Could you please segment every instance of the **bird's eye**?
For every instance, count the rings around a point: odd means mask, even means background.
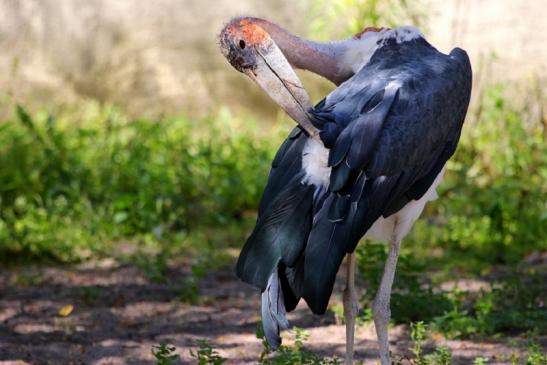
[[[239,43],[239,45],[241,49],[245,49],[246,45],[246,44],[244,40],[240,40]]]

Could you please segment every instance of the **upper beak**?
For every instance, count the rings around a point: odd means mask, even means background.
[[[257,53],[256,62],[256,67],[253,69],[247,69],[243,71],[252,79],[292,118],[311,136],[316,138],[318,131],[313,125],[310,120],[309,112],[312,108],[312,104],[308,95],[290,64],[275,43],[271,43],[266,50],[255,48]]]

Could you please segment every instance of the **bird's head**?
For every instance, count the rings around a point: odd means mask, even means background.
[[[254,18],[235,18],[224,27],[220,34],[220,47],[223,54],[234,68],[248,76],[254,81],[299,124],[305,124],[309,122],[308,112],[311,108],[309,97],[292,67],[275,42]]]

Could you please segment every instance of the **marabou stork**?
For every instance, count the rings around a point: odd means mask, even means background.
[[[373,316],[378,339],[381,365],[390,364],[387,328],[390,316],[390,296],[401,242],[428,202],[436,198],[436,188],[443,176],[445,163],[455,152],[470,99],[472,75],[469,59],[464,49],[456,48],[446,55],[432,47],[415,27],[383,28],[368,28],[348,39],[327,43],[320,43],[302,39],[263,18],[242,17],[231,20],[220,33],[221,50],[233,67],[249,76],[299,124],[288,136],[275,156],[259,208],[256,225],[241,252],[237,265],[237,276],[262,290],[261,305],[262,323],[267,340],[274,349],[280,344],[280,330],[288,328],[286,314],[303,298],[313,313],[322,314],[326,311],[337,273],[345,255],[348,255],[346,285],[343,295],[344,313],[346,325],[346,364],[352,364],[357,301],[354,285],[355,262],[354,250],[362,237],[390,241],[389,252],[377,294],[373,303]],[[338,87],[314,107],[292,67],[308,70],[332,81]]]

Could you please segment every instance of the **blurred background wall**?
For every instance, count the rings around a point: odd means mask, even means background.
[[[195,0],[163,0],[153,1],[121,0],[0,0],[0,105],[6,113],[9,104],[21,103],[33,108],[70,103],[83,97],[120,105],[133,115],[155,116],[182,113],[192,116],[208,115],[223,106],[252,110],[258,106],[272,113],[275,109],[254,86],[229,66],[218,51],[216,36],[224,23],[236,15],[254,15],[268,18],[297,33],[311,38],[319,38],[312,26],[318,20],[332,19],[324,16],[329,2],[309,0],[297,2],[286,0],[263,1],[247,0],[206,2]],[[533,78],[544,81],[547,73],[547,7],[544,0],[428,0],[419,2],[428,15],[423,18],[421,26],[430,41],[442,51],[448,51],[455,45],[469,50],[476,72],[480,71],[480,78],[526,80]],[[311,86],[317,97],[326,91],[325,83]],[[346,27],[343,15],[335,27]],[[331,33],[348,34],[342,29]]]

